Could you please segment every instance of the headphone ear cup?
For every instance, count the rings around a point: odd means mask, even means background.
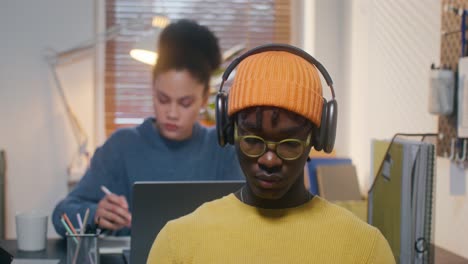
[[[234,124],[233,119],[229,118],[228,118],[228,122],[226,124],[225,132],[226,142],[232,145],[234,145]]]
[[[234,119],[228,116],[228,104],[229,98],[226,94],[225,98],[224,103],[224,115],[225,119],[224,127],[223,129],[226,143],[233,145],[234,145]]]
[[[215,111],[216,123],[216,127],[219,145],[223,147],[227,144],[234,144],[234,130],[233,121],[228,115],[228,95],[224,92],[219,92],[216,97]]]
[[[325,138],[327,131],[327,127],[326,129],[327,124],[326,119],[327,121],[327,113],[328,109],[327,106],[327,102],[324,98],[322,109],[321,123],[320,127],[317,127],[314,133],[314,147],[317,151],[321,151],[324,147]]]
[[[327,153],[331,153],[334,147],[335,140],[336,136],[337,121],[338,107],[336,100],[334,100],[334,99],[327,103],[327,113],[326,126],[327,128],[326,135],[323,147],[325,152]]]
[[[225,146],[227,142],[227,138],[226,133],[224,130],[228,121],[227,112],[227,97],[226,93],[222,92],[219,92],[216,96],[215,112],[216,124],[216,129],[218,138],[218,142],[220,146],[224,147]]]

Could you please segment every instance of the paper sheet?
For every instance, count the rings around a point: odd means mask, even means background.
[[[465,169],[454,162],[450,162],[450,194],[454,196],[464,196],[466,192],[465,188],[466,184],[466,182]]]
[[[128,250],[130,247],[130,241],[131,241],[129,236],[125,237],[116,237],[111,236],[107,237],[100,237],[99,240],[99,250],[100,254],[122,254],[124,250]]]

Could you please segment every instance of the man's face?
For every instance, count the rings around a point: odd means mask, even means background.
[[[194,123],[197,122],[200,109],[206,105],[207,98],[204,92],[204,85],[191,76],[189,72],[185,70],[181,71],[170,70],[159,75],[155,80],[153,91],[154,92],[153,101],[155,114],[157,121],[157,127],[162,135],[166,138],[179,141],[187,139],[191,136]]]
[[[306,142],[311,130],[312,124],[303,118],[288,111],[272,107],[256,107],[241,111],[237,116],[237,137],[235,145],[239,161],[249,187],[255,196],[262,199],[274,200],[281,199],[285,194],[297,191],[296,188],[303,188],[303,169],[310,150],[310,144],[304,145],[296,159],[288,160],[280,157],[282,153],[288,154],[289,152],[285,151],[281,152],[277,145],[273,144],[269,144],[264,153],[257,157],[253,157],[245,152],[250,148],[256,146],[249,146],[253,141],[241,142],[240,137],[251,135],[260,137],[269,142],[279,142],[286,139],[297,139],[303,142]],[[283,146],[287,149],[289,145]],[[280,155],[276,154],[279,150]]]

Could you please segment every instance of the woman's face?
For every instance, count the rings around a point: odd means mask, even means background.
[[[207,101],[207,96],[204,92],[204,84],[195,79],[188,71],[184,70],[179,71],[171,70],[160,74],[156,77],[153,88],[153,101],[157,127],[162,135],[168,139],[180,141],[190,138],[192,134],[193,125],[198,119],[200,109],[206,105]]]
[[[296,196],[304,194],[303,175],[303,170],[311,145],[305,143],[311,132],[311,125],[302,118],[295,118],[294,114],[288,113],[287,111],[276,108],[266,107],[259,107],[261,111],[251,110],[244,110],[238,114],[237,124],[238,138],[235,143],[239,161],[246,178],[251,193],[260,200],[269,201],[284,199],[289,200],[298,198]],[[258,136],[269,142],[279,142],[286,139],[296,139],[304,142],[303,147],[294,153],[298,153],[293,160],[289,160],[282,158],[277,154],[278,152],[288,154],[284,149],[269,146],[264,153],[257,157],[252,157],[246,154],[245,150],[255,146],[245,146],[253,143],[253,141],[243,142],[244,151],[242,149],[240,137],[249,135]]]

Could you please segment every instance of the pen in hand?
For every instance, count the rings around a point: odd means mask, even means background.
[[[131,215],[128,210],[128,205],[126,200],[124,196],[120,196],[115,194],[109,190],[106,186],[102,185],[100,187],[101,191],[107,195],[98,205],[98,211],[104,210],[107,211],[107,214],[110,213],[114,214],[113,220],[101,219],[104,213],[97,213],[96,215],[95,222],[98,226],[102,226],[101,224],[105,224],[103,226],[113,230],[117,229],[119,225],[130,227],[131,223]],[[124,219],[126,223],[119,221],[119,219]],[[103,220],[110,223],[106,223],[108,224],[102,222]],[[117,208],[113,209],[115,205]],[[125,212],[121,211],[124,210]],[[114,228],[111,227],[114,226]]]
[[[108,188],[103,185],[101,185],[101,190],[107,195],[111,195],[112,193]]]

